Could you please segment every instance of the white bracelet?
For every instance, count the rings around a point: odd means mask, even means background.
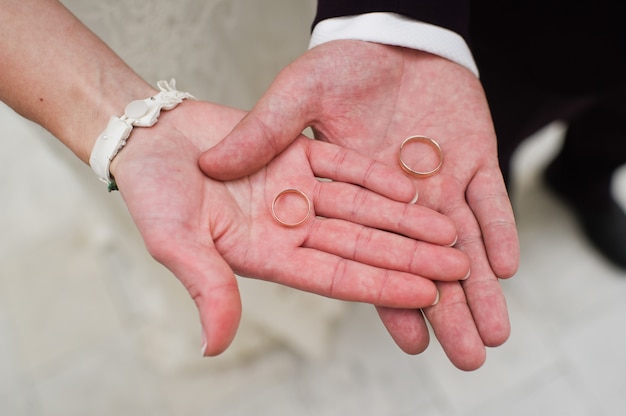
[[[107,184],[109,192],[118,189],[116,184],[110,173],[110,163],[124,146],[134,126],[149,127],[157,122],[161,110],[171,110],[186,99],[196,99],[191,94],[175,90],[175,80],[171,78],[170,82],[161,80],[156,84],[161,91],[156,95],[143,100],[137,100],[127,104],[123,117],[112,116],[106,128],[98,137],[92,150],[89,161],[90,165],[100,180]]]

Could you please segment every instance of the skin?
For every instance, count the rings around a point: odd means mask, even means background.
[[[443,150],[444,163],[437,175],[424,179],[413,179],[420,193],[419,204],[442,213],[454,221],[458,230],[457,247],[467,253],[471,261],[471,276],[462,282],[437,282],[441,297],[437,305],[419,310],[402,310],[378,307],[379,314],[397,344],[408,353],[420,353],[428,344],[429,336],[424,316],[429,320],[438,339],[452,363],[464,371],[478,368],[485,362],[486,348],[504,343],[510,334],[507,307],[498,279],[514,276],[519,264],[519,246],[513,212],[498,165],[496,139],[487,103],[479,80],[468,70],[448,60],[419,51],[359,41],[342,40],[326,43],[310,50],[283,70],[254,108],[224,140],[201,156],[199,164],[207,175],[220,179],[231,179],[254,171],[281,151],[307,126],[312,127],[318,139],[356,150],[399,170],[397,157],[400,144],[406,137],[417,134],[435,138]]]
[[[345,149],[301,137],[263,169],[243,178],[222,182],[207,178],[197,167],[196,162],[201,152],[225,135],[242,116],[242,112],[203,102],[186,102],[184,106],[164,115],[155,128],[138,133],[114,162],[113,171],[129,210],[152,255],[171,270],[183,283],[198,305],[207,343],[206,355],[222,352],[233,335],[240,312],[239,297],[234,273],[271,281],[337,299],[378,304],[393,308],[432,306],[438,295],[433,279],[456,280],[463,278],[469,270],[469,259],[462,251],[440,244],[451,244],[456,237],[455,226],[445,216],[420,206],[406,203],[412,195],[412,183],[395,170]],[[285,188],[296,188],[309,195],[314,204],[315,214],[324,218],[311,217],[300,226],[291,228],[278,224],[271,215],[270,208],[274,196]],[[366,190],[364,186],[398,197],[405,201],[397,202]],[[345,182],[321,182],[315,177],[327,177]]]
[[[342,300],[372,303],[387,308],[419,309],[435,303],[439,293],[433,280],[455,281],[469,273],[469,258],[461,251],[450,246],[457,238],[456,226],[449,218],[424,206],[409,204],[415,193],[415,184],[395,169],[349,150],[295,135],[290,146],[272,161],[237,179],[218,181],[204,175],[197,166],[200,154],[218,143],[244,116],[244,112],[201,101],[186,101],[174,110],[162,113],[158,123],[150,128],[136,128],[125,147],[114,160],[110,169],[149,252],[181,281],[197,304],[203,329],[205,355],[217,355],[228,347],[236,331],[242,309],[234,273],[262,279]],[[48,130],[86,163],[96,138],[113,114],[119,115],[127,103],[157,93],[56,0],[0,0],[0,51],[0,99],[27,118]],[[269,211],[275,194],[290,186],[302,190],[313,202],[315,215],[296,228],[285,227],[275,222]],[[320,182],[317,177],[331,178],[334,182]]]

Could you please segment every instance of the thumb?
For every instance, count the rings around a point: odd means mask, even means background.
[[[235,336],[241,317],[242,309],[241,300],[236,278],[229,266],[218,255],[221,267],[215,267],[211,270],[204,270],[205,274],[210,273],[214,277],[218,275],[221,277],[215,282],[211,282],[203,289],[195,293],[190,290],[190,294],[194,300],[199,312],[202,329],[202,356],[215,356],[225,351],[230,345]]]
[[[177,250],[157,253],[153,252],[153,256],[173,273],[184,285],[198,308],[202,329],[202,355],[207,356],[218,355],[226,350],[235,336],[241,316],[242,306],[236,278],[232,270],[217,251],[213,248],[195,249],[191,247],[183,248],[184,244],[179,242]]]
[[[254,173],[269,162],[300,135],[309,122],[308,116],[308,108],[310,103],[305,92],[284,85],[279,77],[277,80],[255,106],[224,139],[215,146],[202,153],[199,159],[200,169],[208,176],[218,180],[233,180]]]

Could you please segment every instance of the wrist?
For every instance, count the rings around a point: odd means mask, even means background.
[[[126,85],[118,85],[111,90],[110,86],[107,91],[99,87],[88,93],[93,97],[85,111],[81,112],[77,122],[69,126],[67,131],[60,133],[61,137],[66,137],[68,140],[63,140],[82,161],[88,164],[90,156],[99,135],[107,126],[113,116],[122,118],[125,108],[130,102],[157,94],[158,90],[142,80],[139,83],[130,82]]]
[[[158,85],[160,92],[144,99],[133,100],[125,106],[123,116],[111,116],[105,128],[98,136],[90,153],[89,164],[100,180],[107,184],[109,191],[117,190],[117,186],[111,174],[110,168],[112,162],[125,145],[135,127],[151,127],[156,123],[162,110],[171,110],[186,99],[195,99],[188,93],[175,90],[175,82],[173,78],[169,83],[165,81],[159,81]]]

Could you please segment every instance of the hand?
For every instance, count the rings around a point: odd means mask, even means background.
[[[458,280],[469,272],[469,258],[459,250],[449,247],[456,239],[456,229],[448,218],[427,208],[406,203],[415,196],[415,187],[405,176],[383,164],[330,144],[300,137],[268,165],[255,173],[237,180],[221,182],[206,177],[198,168],[197,161],[202,151],[217,143],[243,116],[243,112],[203,102],[186,101],[173,111],[162,113],[159,122],[150,129],[136,128],[127,145],[113,162],[112,171],[121,193],[150,253],[181,280],[197,304],[203,328],[206,355],[215,355],[227,348],[235,333],[242,312],[235,274],[268,280],[337,299],[373,303],[394,308],[420,308],[433,304],[439,295],[432,279]],[[297,188],[306,194],[314,204],[314,214],[298,227],[288,228],[274,221],[270,210],[275,195],[287,188]],[[336,182],[320,181],[316,177],[330,178]],[[395,199],[388,199],[366,188]]]
[[[497,278],[510,277],[516,272],[519,260],[519,249],[513,213],[498,165],[495,136],[487,104],[479,81],[466,69],[445,59],[415,50],[358,41],[333,41],[310,50],[281,72],[266,94],[226,139],[200,157],[200,167],[212,178],[229,179],[253,172],[280,152],[307,126],[312,126],[317,138],[353,149],[384,162],[397,169],[399,145],[406,137],[419,134],[434,138],[442,147],[445,159],[443,167],[435,176],[415,181],[421,194],[419,203],[443,213],[454,221],[458,229],[458,247],[467,253],[471,260],[471,276],[461,284],[456,282],[438,283],[441,299],[438,305],[423,309],[448,357],[457,367],[468,370],[478,368],[485,360],[485,346],[498,346],[508,338],[510,330],[505,300]],[[380,307],[378,312],[397,344],[408,353],[420,353],[428,345],[428,331],[420,311],[398,310]]]

